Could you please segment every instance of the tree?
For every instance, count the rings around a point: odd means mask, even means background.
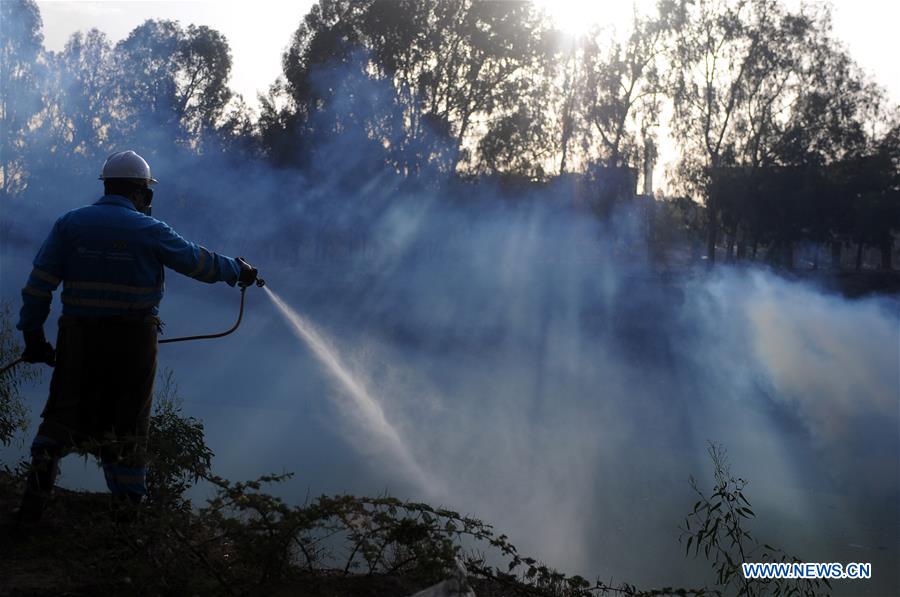
[[[674,110],[672,128],[675,138],[683,145],[684,155],[679,167],[679,176],[684,186],[701,192],[707,200],[707,258],[710,265],[714,263],[722,207],[715,195],[709,193],[711,177],[721,168],[736,165],[758,168],[763,165],[777,133],[777,125],[782,114],[795,101],[799,67],[798,58],[812,23],[805,15],[788,13],[776,0],[700,0],[691,3],[668,0],[661,5],[663,17],[676,33],[669,59],[671,63],[671,87]]]
[[[777,162],[789,165],[809,165],[820,166],[864,153],[868,145],[866,121],[875,118],[884,96],[875,85],[866,82],[861,69],[830,35],[831,21],[825,17],[815,26],[816,37],[810,40],[803,79],[803,86],[799,91],[794,108],[787,117],[781,137],[773,148]]]
[[[523,110],[519,99],[529,94],[533,80],[530,75],[540,69],[550,54],[546,36],[548,30],[539,13],[527,2],[486,3],[469,0],[443,0],[427,3],[375,0],[366,12],[364,36],[377,59],[375,66],[380,75],[392,79],[398,91],[404,122],[408,124],[409,144],[428,146],[429,137],[436,133],[452,140],[453,146],[447,157],[446,169],[454,172],[460,164],[470,168],[478,159],[469,152],[481,135],[479,130],[469,139],[473,123],[487,124],[504,121],[500,128],[508,128],[508,117]]]
[[[335,80],[321,71],[354,65],[360,51],[370,59],[355,68],[375,80],[390,81],[396,94],[389,113],[369,114],[366,124],[371,134],[382,138],[399,170],[410,173],[433,161],[449,172],[478,162],[469,152],[484,129],[519,111],[518,98],[529,91],[528,69],[538,66],[545,55],[542,20],[528,2],[487,3],[468,0],[443,0],[427,3],[410,2],[322,0],[312,9],[298,29],[283,60],[284,78],[264,105],[263,123],[272,133],[263,132],[270,148],[287,153],[303,131],[335,127],[331,124],[317,123],[314,116],[322,113],[334,98]],[[475,122],[481,125],[471,141],[469,135]]]
[[[473,122],[502,124],[503,118],[522,111],[519,98],[527,96],[532,86],[532,75],[540,71],[542,64],[550,55],[546,25],[530,3],[518,2],[495,3],[447,1],[437,3],[435,10],[435,25],[427,39],[431,42],[426,51],[436,66],[420,72],[417,78],[419,105],[429,122],[443,128],[460,148],[456,162],[451,166],[454,171],[459,162],[470,160],[464,145]]]
[[[32,140],[29,130],[30,123],[42,110],[42,84],[46,68],[43,49],[42,21],[38,7],[33,0],[4,0],[0,5],[0,21],[3,25],[3,36],[0,42],[0,189],[4,198],[12,197],[22,193],[28,183],[28,172],[26,160]]]
[[[53,84],[46,94],[48,111],[45,133],[49,140],[50,151],[46,151],[42,159],[35,159],[48,171],[56,167],[57,162],[64,160],[69,171],[80,170],[85,174],[96,171],[98,161],[113,151],[113,140],[118,138],[117,132],[121,126],[116,111],[112,76],[114,60],[110,43],[105,34],[93,28],[85,34],[78,32],[72,35],[61,52],[52,56]],[[49,159],[54,163],[42,163]]]
[[[478,142],[477,172],[518,178],[524,180],[542,180],[548,175],[544,165],[552,163],[555,148],[547,122],[539,110],[539,94],[522,99],[516,111],[498,118]]]
[[[808,203],[804,219],[806,236],[815,243],[831,243],[833,264],[838,266],[843,243],[853,240],[857,244],[856,267],[861,268],[864,245],[875,246],[882,252],[882,267],[891,268],[892,229],[896,229],[898,218],[895,195],[898,162],[891,159],[892,129],[898,121],[898,111],[889,107],[884,91],[872,82],[832,36],[830,16],[826,10],[816,21],[803,56],[802,87],[798,90],[793,108],[785,119],[779,138],[770,146],[774,162],[800,170],[816,181],[815,200]]]
[[[149,126],[164,127],[169,134],[178,132],[175,108],[177,101],[177,84],[175,78],[175,58],[179,50],[180,27],[176,21],[148,20],[131,31],[127,38],[119,42],[115,49],[116,57],[115,88],[120,104],[119,108],[125,127],[121,132],[126,138],[131,137],[139,130]]]
[[[583,83],[581,79],[582,74],[580,67],[584,60],[584,49],[581,44],[564,44],[564,49],[557,60],[562,71],[562,80],[560,108],[559,174],[564,176],[569,165],[569,148],[576,136],[581,132],[580,121],[578,117],[578,103],[581,99]]]
[[[881,254],[881,269],[886,270],[893,270],[893,233],[900,229],[900,124],[896,124],[878,141],[874,151],[854,160],[853,211],[852,238],[857,244],[856,269],[862,269],[862,252],[864,246],[876,247]],[[900,122],[895,113],[894,122]]]
[[[206,26],[189,25],[181,37],[175,63],[177,85],[175,113],[180,123],[187,131],[190,137],[196,139],[205,131],[212,130],[219,122],[232,95],[227,83],[231,67],[231,56],[227,41],[222,34]]]
[[[641,132],[646,132],[658,119],[659,105],[657,97],[661,90],[658,61],[662,54],[667,34],[665,24],[660,18],[635,16],[631,33],[624,45],[614,39],[607,30],[595,29],[586,41],[584,53],[585,88],[583,112],[592,132],[599,139],[598,150],[599,162],[613,168],[632,165],[638,160],[642,145]]]
[[[232,94],[226,85],[232,63],[225,36],[207,27],[190,25],[186,30],[176,21],[148,20],[133,30],[127,38],[116,45],[115,58],[116,68],[114,86],[118,101],[117,110],[124,125],[120,133],[124,138],[132,138],[140,128],[145,132],[152,127],[157,127],[164,135],[191,146],[196,146],[204,133],[215,128]],[[165,136],[159,141],[165,144]]]
[[[362,13],[370,2],[354,2],[347,0],[321,0],[310,9],[291,38],[291,42],[282,57],[283,76],[273,84],[267,96],[261,97],[260,127],[262,142],[269,159],[276,165],[301,167],[309,162],[314,150],[318,124],[313,118],[334,99],[334,89],[315,77],[325,65],[334,69],[343,66],[348,69],[354,51],[363,48],[358,25]]]

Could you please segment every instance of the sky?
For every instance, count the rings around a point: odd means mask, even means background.
[[[190,1],[38,1],[44,23],[45,44],[48,49],[61,50],[71,33],[96,27],[103,31],[115,42],[126,37],[131,30],[146,19],[172,19],[211,27],[226,35],[232,49],[233,63],[231,86],[252,106],[257,107],[257,92],[264,93],[281,72],[281,55],[301,20],[313,4],[313,0],[239,2],[234,0],[194,0]],[[887,88],[893,100],[900,103],[900,69],[896,62],[897,42],[893,42],[895,51],[888,51],[886,40],[896,40],[896,25],[900,20],[900,3],[881,0],[834,0],[834,32],[846,44],[857,61],[883,86]],[[561,27],[578,32],[592,22],[626,26],[631,13],[627,3],[574,0],[536,0],[553,14]],[[638,6],[652,4],[652,0],[638,0]]]

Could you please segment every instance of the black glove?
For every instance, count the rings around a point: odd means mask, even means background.
[[[24,332],[25,349],[22,356],[22,360],[27,363],[45,363],[51,366],[55,365],[55,351],[52,345],[46,341],[42,327],[41,329]]]
[[[237,257],[236,259],[241,268],[238,280],[238,286],[242,288],[250,286],[257,280],[258,270],[245,261],[243,257]]]

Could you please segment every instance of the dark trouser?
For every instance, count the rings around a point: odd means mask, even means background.
[[[37,518],[53,487],[60,458],[72,451],[92,453],[101,459],[109,489],[115,496],[138,501],[146,492],[146,450],[157,354],[158,319],[151,316],[103,318],[75,318],[64,316],[60,318],[56,352],[56,362],[47,403],[41,415],[43,419],[32,445],[32,466],[28,476],[23,506],[37,511]]]

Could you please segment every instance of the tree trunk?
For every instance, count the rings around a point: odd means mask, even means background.
[[[560,175],[565,174],[567,168],[568,154],[568,147],[573,132],[572,113],[574,98],[574,92],[570,91],[574,88],[571,78],[571,70],[567,67],[565,78],[564,87],[569,93],[565,100],[562,118],[563,120],[561,143]],[[570,62],[574,60],[574,52],[573,54]]]
[[[714,201],[710,198],[707,205],[708,224],[707,237],[707,266],[710,268],[714,266],[716,258],[716,246],[718,230],[718,222],[716,205]]]
[[[893,270],[893,264],[892,259],[893,255],[893,239],[889,238],[882,243],[880,253],[881,251],[881,266],[882,270],[889,271]]]
[[[857,243],[857,251],[855,268],[858,272],[862,269],[863,253],[863,248],[864,246],[862,242]]]
[[[733,230],[728,233],[727,247],[725,259],[726,262],[734,262],[734,250],[736,238],[736,230]]]
[[[564,120],[561,144],[561,156],[559,173],[561,177],[566,173],[568,166],[568,148],[572,132],[572,127],[570,121],[571,117],[569,115],[567,110]]]
[[[831,267],[836,270],[841,269],[842,263],[842,252],[843,246],[841,242],[833,241],[831,244]]]

